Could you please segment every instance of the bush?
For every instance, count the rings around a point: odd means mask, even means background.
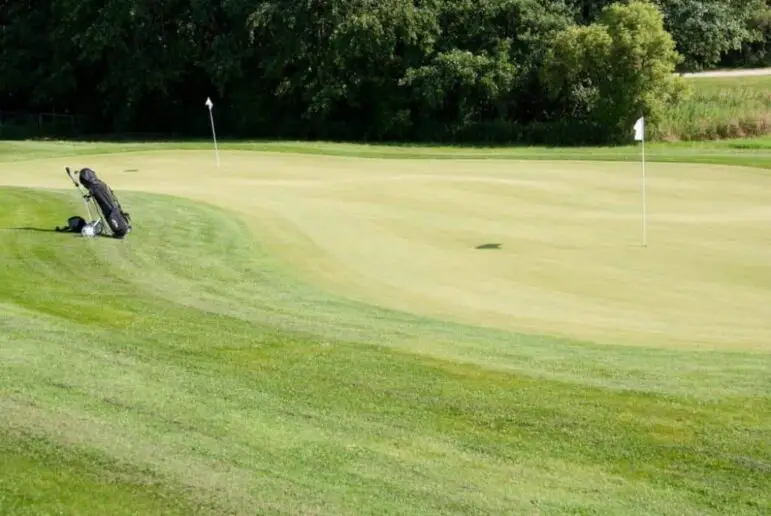
[[[655,126],[667,108],[677,102],[685,91],[684,82],[672,73],[682,57],[676,52],[673,38],[664,30],[663,15],[654,4],[641,1],[632,1],[627,4],[615,3],[605,8],[597,22],[587,26],[573,26],[559,33],[547,57],[543,70],[543,77],[551,94],[562,101],[566,111],[582,117],[599,126],[607,128],[609,141],[621,142],[632,138],[631,128],[638,117],[645,116],[648,124]]]

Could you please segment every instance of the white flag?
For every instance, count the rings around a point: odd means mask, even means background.
[[[634,133],[635,131],[634,139],[637,141],[644,141],[644,117],[640,117],[636,122],[634,126]]]

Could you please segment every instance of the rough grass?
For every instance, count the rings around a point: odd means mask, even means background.
[[[684,141],[730,139],[763,136],[771,133],[771,76],[748,76],[746,77],[695,77],[686,79],[692,90],[690,97],[679,105],[668,111],[663,121],[655,131],[656,138],[673,141],[680,140]]]
[[[294,167],[266,172],[264,160],[255,159],[249,169],[200,171],[198,163],[184,154],[124,159],[122,166],[139,170],[119,176],[120,156],[82,158],[124,186],[149,174],[144,186],[217,199],[216,184],[240,188],[230,192],[231,210],[119,188],[120,196],[136,215],[138,231],[123,243],[102,239],[88,241],[47,231],[81,207],[59,168],[72,159],[5,164],[0,182],[51,184],[48,171],[63,182],[64,192],[0,187],[0,505],[1,514],[599,514],[764,514],[771,510],[771,362],[767,353],[719,352],[633,348],[484,328],[382,308],[334,294],[301,281],[251,219],[234,211],[255,200],[254,175],[268,174],[260,204],[303,212],[312,206],[269,186],[271,182],[297,180],[301,192],[309,180]],[[153,172],[156,159],[182,163],[181,174]],[[748,256],[764,252],[764,242],[743,243]],[[34,152],[50,156],[59,146],[39,146]],[[741,284],[748,277],[727,269],[725,274]],[[343,203],[318,201],[328,211]],[[358,168],[371,170],[376,163],[362,160]],[[750,193],[763,182],[737,189]]]
[[[627,146],[562,148],[558,147],[501,147],[394,144],[358,144],[327,142],[224,141],[218,143],[221,151],[236,150],[291,154],[387,159],[453,160],[457,159],[524,160],[548,160],[641,161],[640,144]],[[645,161],[656,163],[701,163],[771,168],[771,135],[753,138],[710,141],[646,142]],[[215,159],[211,141],[173,142],[106,142],[34,141],[0,141],[0,162],[8,162],[52,158],[64,159],[99,155],[141,153],[153,151],[194,150],[211,150],[211,162]]]

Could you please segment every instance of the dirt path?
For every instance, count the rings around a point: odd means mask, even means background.
[[[713,70],[701,72],[686,73],[680,74],[685,77],[703,78],[714,77],[731,77],[754,76],[758,76],[771,75],[771,67],[767,68],[747,69],[725,70]]]

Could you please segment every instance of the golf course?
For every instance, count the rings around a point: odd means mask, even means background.
[[[126,143],[0,142],[0,514],[336,514],[677,514],[769,514],[771,501],[771,139],[706,143],[654,143],[646,146],[644,228],[640,146],[586,149],[401,147],[298,143],[222,143],[218,168],[210,143]],[[64,171],[90,167],[114,189],[135,228],[124,241],[54,232],[72,215],[86,215],[82,200]]]

